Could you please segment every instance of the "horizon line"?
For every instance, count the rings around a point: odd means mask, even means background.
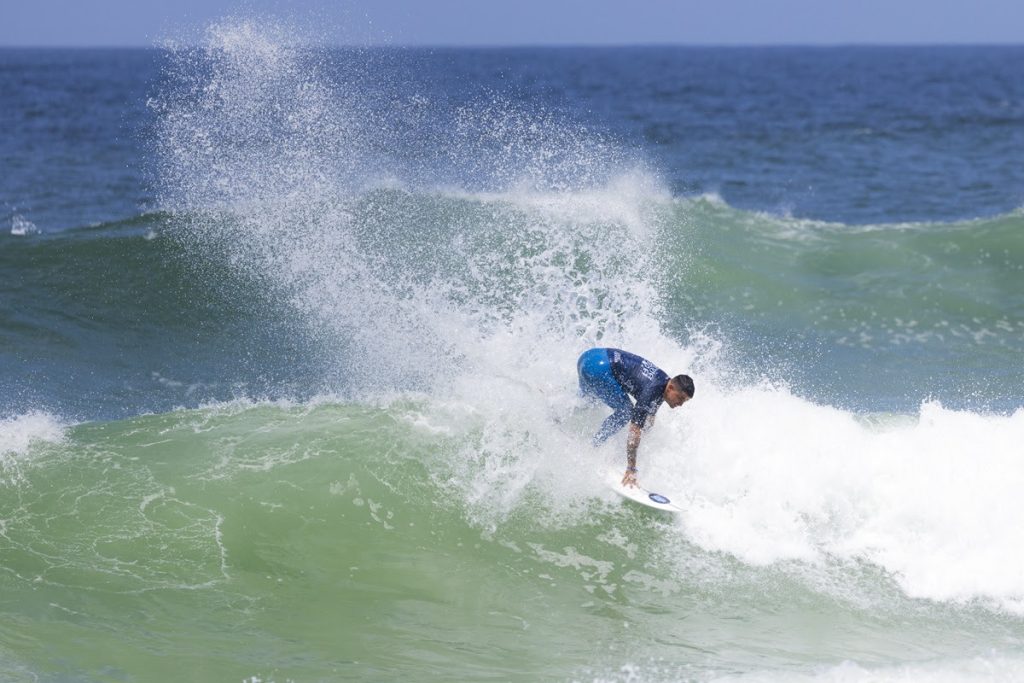
[[[557,43],[537,42],[481,44],[475,43],[355,43],[317,44],[315,40],[310,46],[315,47],[346,49],[435,49],[444,50],[467,49],[476,50],[553,49],[621,49],[666,48],[725,49],[769,49],[804,48],[808,49],[861,48],[1004,48],[1024,47],[1024,42],[893,42],[886,41],[812,42],[759,43],[707,42],[659,42]],[[0,44],[0,49],[46,50],[115,50],[119,49],[142,50],[164,50],[169,48],[158,44],[85,44]],[[201,43],[192,43],[187,47],[201,47]]]

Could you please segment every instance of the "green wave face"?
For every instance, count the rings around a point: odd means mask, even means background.
[[[315,405],[235,404],[68,428],[60,439],[35,442],[20,455],[5,454],[0,577],[8,617],[0,627],[8,669],[31,672],[37,679],[280,680],[625,679],[624,666],[650,680],[707,679],[730,671],[758,669],[756,642],[769,637],[774,659],[801,670],[858,655],[859,663],[917,661],[938,647],[965,653],[1012,632],[1016,621],[981,608],[959,609],[913,600],[882,570],[844,560],[759,566],[693,543],[694,527],[612,499],[585,470],[590,456],[522,448],[531,435],[512,429],[499,440],[472,417],[452,422],[450,409],[405,401],[379,407],[324,402]],[[562,425],[553,437],[583,449],[577,426]]]
[[[669,325],[682,332],[708,325],[732,343],[737,357],[757,371],[789,377],[792,385],[823,400],[867,408],[906,411],[922,398],[941,397],[948,404],[1013,409],[1022,375],[1015,360],[1024,349],[1024,267],[1024,217],[1018,213],[961,223],[858,226],[823,223],[741,211],[712,200],[681,201],[673,214],[675,229],[664,236],[670,247],[668,272],[675,272],[665,287]]]
[[[623,252],[618,259],[594,262],[605,254],[586,240],[604,242],[608,250],[649,250],[659,255],[656,271],[668,315],[688,316],[700,322],[742,318],[800,330],[809,321],[843,345],[875,348],[934,339],[955,344],[965,339],[1008,346],[1023,323],[1024,215],[1018,213],[967,222],[862,226],[824,223],[743,211],[709,198],[667,200],[650,195],[632,207],[635,219],[655,229],[635,242],[626,219],[610,214],[602,224],[590,218],[563,215],[586,202],[585,197],[457,196],[382,190],[368,193],[349,204],[353,224],[345,230],[356,242],[363,265],[381,279],[405,274],[409,287],[462,279],[462,296],[494,309],[494,315],[540,302],[561,281],[543,281],[546,269],[560,269],[559,280],[620,279],[645,264],[642,258]],[[120,328],[131,317],[156,327],[170,327],[182,319],[204,324],[272,304],[281,291],[260,291],[259,284],[269,288],[275,279],[224,254],[190,255],[172,240],[174,227],[170,217],[154,214],[74,234],[27,241],[8,237],[0,257],[3,269],[24,279],[25,290],[49,289],[52,308],[65,308],[101,327]],[[50,310],[28,296],[9,305],[29,318]],[[485,275],[465,269],[467,256],[480,266],[504,263],[500,271]],[[593,210],[611,209],[617,199],[611,191]],[[575,231],[579,244],[557,243],[561,236]],[[195,216],[188,221],[218,222],[217,217]]]
[[[713,201],[682,202],[675,220],[689,228],[672,246],[681,253],[690,247],[692,272],[681,278],[676,295],[690,296],[703,319],[714,319],[717,314],[776,321],[775,326],[799,329],[809,321],[824,332],[838,336],[837,343],[874,349],[935,339],[956,344],[960,339],[989,340],[998,345],[1009,345],[1019,329],[1024,305],[1019,293],[1023,282],[1024,216],[1018,213],[961,223],[860,226],[821,223],[740,211]]]

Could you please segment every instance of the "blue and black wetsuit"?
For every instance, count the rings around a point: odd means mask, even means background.
[[[654,415],[663,401],[665,388],[670,378],[666,373],[642,357],[619,349],[609,348],[594,348],[582,353],[577,364],[580,390],[583,395],[600,399],[614,411],[604,422],[594,438],[595,445],[602,443],[630,422],[642,428],[649,417]],[[631,395],[635,401],[635,405],[630,399]]]

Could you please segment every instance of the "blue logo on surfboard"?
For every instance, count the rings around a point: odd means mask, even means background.
[[[670,500],[666,497],[660,494],[656,493],[649,493],[649,498],[653,501],[660,504],[669,504]]]

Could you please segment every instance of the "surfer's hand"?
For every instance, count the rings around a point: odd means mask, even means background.
[[[622,486],[627,487],[635,487],[638,485],[636,477],[637,477],[637,472],[634,470],[627,469],[621,482]]]

